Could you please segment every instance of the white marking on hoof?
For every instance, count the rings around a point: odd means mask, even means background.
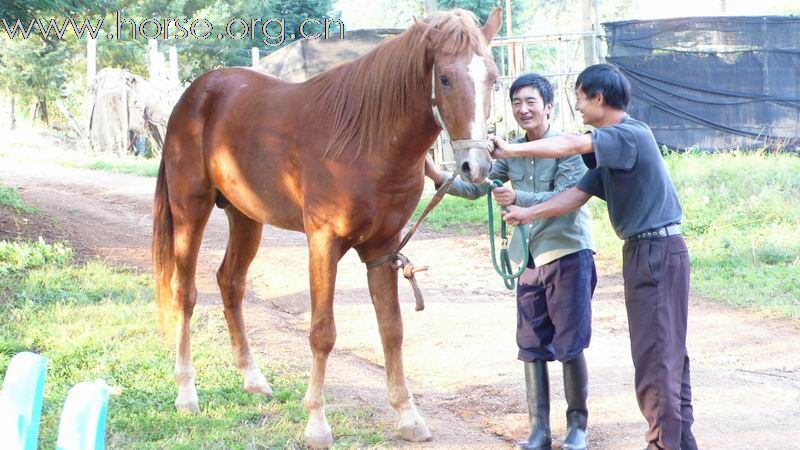
[[[305,441],[307,446],[312,449],[327,449],[333,447],[333,439],[330,427],[324,417],[316,420],[310,417],[304,433]]]
[[[192,389],[187,389],[179,393],[178,397],[176,398],[175,405],[176,409],[180,412],[186,412],[194,414],[199,413],[199,405],[198,396],[196,391],[193,387]]]
[[[415,408],[410,408],[401,413],[398,427],[401,437],[405,440],[413,442],[420,442],[432,440],[432,436],[424,420],[419,414]]]
[[[246,371],[244,375],[244,388],[248,393],[255,394],[263,394],[268,397],[272,397],[273,392],[264,375],[257,369]]]

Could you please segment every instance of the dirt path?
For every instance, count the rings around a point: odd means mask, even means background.
[[[527,436],[522,365],[516,360],[514,298],[490,268],[487,236],[453,236],[424,232],[413,239],[405,252],[415,263],[433,268],[419,277],[426,299],[426,311],[415,313],[410,287],[402,281],[401,297],[405,326],[405,366],[421,412],[432,429],[434,441],[422,444],[409,444],[397,439],[393,427],[394,415],[386,400],[380,341],[366,285],[366,271],[353,251],[340,262],[336,293],[337,345],[330,361],[326,397],[331,405],[358,405],[371,411],[375,427],[383,431],[389,448],[472,449],[512,448],[513,442]],[[692,360],[696,432],[701,449],[800,449],[800,434],[794,425],[800,409],[800,332],[799,324],[759,318],[694,297],[690,311],[689,349]],[[46,238],[66,238],[81,255],[96,256],[143,271],[149,271],[150,211],[155,179],[58,167],[0,156],[0,184],[19,187],[25,200],[41,209],[51,225],[45,226]],[[307,373],[311,362],[306,336],[309,317],[307,254],[304,235],[266,227],[260,252],[250,271],[246,318],[254,348],[261,361],[273,360]],[[642,449],[644,422],[636,406],[620,274],[610,262],[600,259],[600,281],[595,298],[592,347],[586,351],[590,373],[590,440],[592,449]],[[223,257],[228,225],[223,214],[216,209],[208,225],[198,268],[200,303],[222,311],[213,273]],[[557,443],[563,435],[565,424],[560,364],[551,364],[554,439]],[[14,224],[0,218],[1,236]]]

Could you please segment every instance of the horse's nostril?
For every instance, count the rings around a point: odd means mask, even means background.
[[[471,170],[471,168],[469,162],[463,162],[461,166],[461,172],[464,174],[470,174]]]

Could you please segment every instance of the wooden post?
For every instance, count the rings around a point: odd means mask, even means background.
[[[94,81],[96,77],[96,55],[97,39],[89,37],[87,41],[87,89],[91,86]]]
[[[424,0],[425,13],[427,17],[428,16],[437,10],[437,7],[436,0]]]
[[[594,26],[593,11],[593,0],[582,0],[582,32],[593,34],[584,36],[583,41],[585,66],[589,66],[597,63],[597,56],[595,50],[595,40],[597,31]]]
[[[598,9],[598,4],[600,0],[592,0],[592,9],[594,21],[594,34],[593,34],[595,53],[595,61],[598,63],[605,61],[605,54],[606,52],[601,38],[605,33],[600,23],[600,17]]]
[[[509,70],[509,75],[513,77],[517,76],[519,72],[519,65],[517,55],[517,49],[515,44],[509,43],[507,47],[509,62],[508,66]],[[511,37],[513,34],[511,0],[505,0],[506,26],[506,37]]]
[[[86,100],[84,105],[86,113],[85,119],[83,122],[84,127],[88,130],[91,122],[91,116],[93,105],[92,100],[97,97],[88,95],[96,79],[97,67],[97,60],[96,56],[97,40],[89,37],[87,41],[87,82],[86,91],[87,95],[85,97]]]
[[[260,58],[259,53],[259,49],[256,47],[252,47],[251,50],[251,59],[252,67],[258,67],[259,60]]]
[[[177,48],[173,45],[169,47],[169,74],[171,89],[176,89],[180,84],[179,74],[178,57]]]
[[[149,81],[155,81],[158,77],[160,71],[158,65],[158,42],[154,39],[148,39],[149,51]]]

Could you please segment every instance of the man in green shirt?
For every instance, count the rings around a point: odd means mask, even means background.
[[[586,404],[588,376],[583,350],[589,346],[591,333],[591,300],[597,280],[593,256],[593,247],[590,218],[586,208],[580,208],[571,214],[533,222],[530,229],[529,264],[517,283],[517,341],[520,359],[524,362],[527,397],[531,427],[530,438],[519,444],[522,449],[550,450],[552,443],[549,421],[549,380],[546,362],[558,360],[563,363],[564,384],[567,403],[567,431],[562,448],[570,450],[586,448],[586,431],[588,412]],[[579,155],[556,159],[527,157],[494,161],[488,178],[511,181],[511,187],[496,187],[492,192],[499,205],[531,206],[545,201],[576,184],[587,170]],[[526,134],[518,142],[530,141],[559,135],[549,127],[548,118],[553,109],[553,88],[546,79],[536,74],[524,74],[516,80],[509,89],[514,117]],[[485,194],[485,187],[455,180],[448,193],[475,200]],[[438,169],[430,158],[426,162],[425,172],[438,186],[451,176]]]

